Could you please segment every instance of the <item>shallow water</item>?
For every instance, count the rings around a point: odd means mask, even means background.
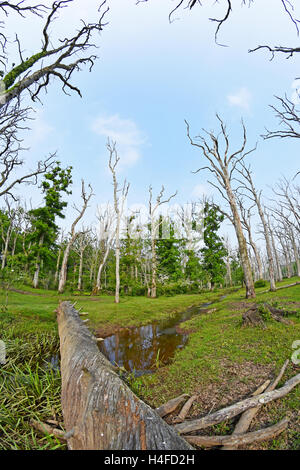
[[[99,343],[99,350],[108,358],[110,362],[124,368],[129,372],[133,372],[136,377],[147,373],[153,373],[157,367],[168,363],[173,358],[175,351],[184,347],[187,344],[189,333],[181,333],[176,330],[176,326],[183,322],[200,313],[202,309],[212,304],[206,303],[197,307],[193,307],[178,313],[168,319],[148,325],[134,328],[124,328],[115,334],[107,337]]]

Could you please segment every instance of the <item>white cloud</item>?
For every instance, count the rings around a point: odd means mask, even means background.
[[[239,107],[245,110],[249,110],[251,101],[252,100],[252,96],[250,92],[246,87],[241,87],[235,94],[229,95],[228,94],[227,99],[230,105]]]
[[[204,196],[210,196],[212,192],[211,187],[207,185],[203,184],[199,184],[195,186],[192,191],[191,196],[195,198],[201,198]]]
[[[29,134],[26,130],[26,136],[24,142],[25,146],[32,148],[36,147],[39,144],[48,138],[48,137],[55,129],[47,123],[44,117],[44,111],[41,109],[36,109],[34,114],[32,116],[34,120],[29,122],[28,125],[30,128]]]
[[[123,119],[117,114],[110,116],[100,116],[96,118],[92,124],[92,130],[97,134],[110,139],[116,142],[116,146],[120,157],[120,162],[121,166],[132,166],[141,158],[140,148],[146,141],[145,137],[138,128],[134,121],[127,119]]]

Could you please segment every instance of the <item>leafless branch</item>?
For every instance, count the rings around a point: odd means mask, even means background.
[[[300,122],[299,109],[297,109],[296,105],[285,96],[285,98],[281,98],[277,96],[275,98],[280,102],[281,108],[276,107],[273,105],[270,106],[273,111],[275,112],[275,116],[279,119],[279,125],[283,128],[275,131],[270,131],[266,129],[267,133],[261,136],[265,139],[268,139],[276,137],[283,138],[291,137],[292,138],[300,138]]]
[[[2,93],[0,106],[19,96],[25,90],[29,91],[33,100],[37,99],[40,92],[43,88],[47,88],[51,77],[57,77],[62,83],[62,89],[66,94],[66,89],[77,92],[81,97],[81,91],[70,82],[72,75],[74,71],[80,71],[82,66],[88,65],[91,70],[97,57],[95,54],[85,54],[97,45],[91,41],[95,33],[100,33],[105,25],[103,19],[109,8],[105,8],[106,0],[101,4],[98,11],[99,15],[98,21],[94,23],[85,23],[82,19],[82,25],[73,37],[67,37],[59,40],[56,47],[52,46],[50,39],[50,34],[49,30],[50,26],[57,18],[57,14],[64,8],[73,3],[73,0],[61,0],[53,3],[48,14],[45,19],[42,31],[43,38],[41,51],[33,55],[24,61],[21,52],[21,47],[19,37],[17,41],[20,59],[20,63],[12,68],[3,78],[5,89]],[[35,9],[39,16],[43,16],[41,11],[42,5],[38,5],[39,9]],[[74,56],[78,57],[79,54],[84,56],[70,61]],[[2,6],[7,7],[6,2],[2,2]],[[21,1],[15,7],[20,6]]]

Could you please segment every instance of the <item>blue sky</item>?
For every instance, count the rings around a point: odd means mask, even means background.
[[[232,16],[220,31],[219,40],[229,47],[220,47],[214,43],[215,24],[207,19],[212,16],[222,17],[225,2],[209,1],[202,7],[177,12],[172,23],[168,22],[168,14],[174,5],[173,0],[154,0],[136,5],[136,0],[112,0],[107,2],[111,8],[106,17],[107,24],[97,41],[99,58],[91,73],[84,71],[74,76],[73,81],[82,91],[83,99],[74,94],[70,97],[63,94],[57,82],[53,82],[46,95],[41,96],[43,104],[35,104],[36,118],[24,140],[31,149],[25,157],[28,165],[56,150],[63,164],[73,166],[74,183],[72,201],[79,204],[80,184],[81,178],[92,185],[95,195],[84,222],[86,226],[94,220],[96,205],[112,199],[111,175],[108,170],[107,136],[116,140],[120,158],[119,180],[126,178],[130,183],[129,204],[146,204],[148,200],[148,188],[151,183],[155,194],[164,183],[167,195],[178,189],[177,204],[199,199],[203,193],[217,193],[207,184],[208,172],[192,174],[204,161],[199,152],[188,143],[184,119],[189,121],[192,135],[197,135],[203,127],[208,130],[217,129],[216,112],[226,121],[233,149],[239,147],[242,135],[240,120],[244,118],[250,149],[258,141],[258,150],[249,157],[257,186],[266,196],[271,197],[271,187],[282,174],[291,178],[299,169],[299,142],[283,140],[263,141],[260,137],[266,126],[272,129],[278,125],[269,105],[275,103],[274,95],[292,97],[295,90],[295,79],[299,74],[297,54],[289,60],[279,54],[272,62],[266,50],[249,54],[247,50],[260,44],[281,45],[297,45],[299,41],[295,28],[284,13],[280,2],[273,0],[258,0],[248,8],[236,0]],[[77,0],[71,8],[67,8],[52,28],[54,34],[61,36],[77,27],[80,17],[91,20],[99,2],[92,0]],[[29,55],[36,52],[41,38],[39,19],[6,21],[12,36],[16,27]],[[28,187],[20,192],[35,205],[40,199],[36,190]],[[65,224],[70,222],[74,214],[70,203]]]

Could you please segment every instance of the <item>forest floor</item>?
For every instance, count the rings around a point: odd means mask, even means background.
[[[0,338],[5,342],[7,351],[7,362],[0,370],[0,449],[66,449],[56,438],[49,436],[43,437],[28,425],[31,418],[44,421],[51,419],[62,421],[60,402],[60,375],[58,362],[59,346],[55,311],[59,300],[69,300],[84,312],[88,312],[89,326],[92,330],[108,334],[121,328],[148,324],[168,317],[191,306],[212,302],[213,313],[197,315],[186,322],[180,324],[180,329],[190,333],[187,345],[176,353],[171,363],[158,367],[154,374],[137,377],[129,376],[130,387],[145,401],[155,407],[182,393],[198,394],[188,417],[199,417],[247,397],[265,380],[274,377],[286,360],[291,358],[293,341],[300,340],[300,285],[272,292],[264,292],[267,287],[257,289],[257,302],[271,301],[277,305],[299,312],[289,317],[291,324],[284,324],[266,317],[265,326],[242,326],[242,314],[253,301],[244,299],[244,289],[226,289],[194,295],[181,295],[151,299],[140,297],[122,297],[119,305],[115,305],[113,297],[107,296],[94,297],[86,295],[58,295],[53,291],[34,290],[24,286],[15,286],[14,290],[0,291]],[[287,415],[291,417],[288,430],[275,439],[258,445],[249,445],[244,449],[300,449],[300,387],[296,387],[285,397],[264,406],[253,421],[251,431],[277,422]],[[234,419],[210,428],[209,432],[213,434],[229,434],[234,428]],[[300,371],[300,366],[291,361],[279,385]],[[292,278],[277,285],[283,285],[298,281],[300,278]]]

